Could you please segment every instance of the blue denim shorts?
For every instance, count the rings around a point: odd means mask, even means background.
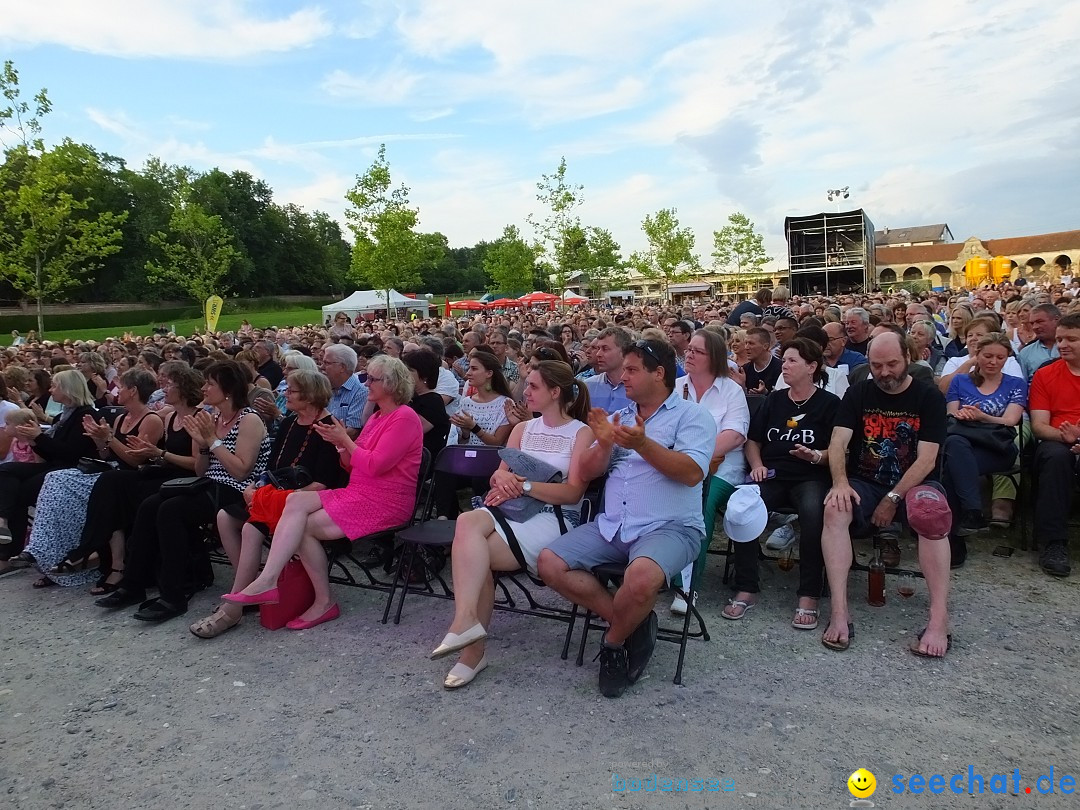
[[[570,569],[590,570],[603,563],[628,564],[641,556],[650,559],[663,571],[668,585],[675,575],[698,557],[704,534],[699,529],[672,521],[628,543],[621,541],[619,533],[610,543],[604,538],[595,522],[586,523],[561,536],[552,542],[549,549],[563,560]]]

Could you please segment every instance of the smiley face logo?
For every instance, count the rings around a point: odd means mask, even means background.
[[[857,798],[866,798],[872,796],[876,789],[876,778],[871,772],[864,768],[860,768],[850,775],[847,782],[850,793]]]

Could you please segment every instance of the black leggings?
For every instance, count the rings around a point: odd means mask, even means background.
[[[444,516],[450,519],[456,519],[460,511],[458,496],[458,489],[471,485],[474,494],[483,496],[490,487],[488,479],[482,478],[471,478],[443,472],[435,472],[433,476],[434,498],[437,516]]]
[[[36,503],[47,473],[60,468],[51,464],[26,462],[9,462],[0,465],[0,518],[7,519],[13,540],[0,554],[0,559],[7,559],[21,552],[25,544],[28,526],[27,509]]]
[[[213,522],[219,509],[243,500],[240,490],[212,481],[205,489],[192,495],[181,495],[163,499],[159,492],[144,499],[136,514],[132,533],[127,542],[126,561],[122,586],[126,591],[143,592],[156,580],[161,598],[176,607],[186,607],[190,593],[213,582],[213,573],[202,527]]]

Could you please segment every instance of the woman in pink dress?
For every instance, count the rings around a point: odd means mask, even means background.
[[[350,477],[346,488],[317,491],[298,491],[288,496],[263,572],[243,591],[223,595],[224,600],[239,604],[268,604],[278,602],[277,579],[293,555],[299,556],[314,587],[315,601],[309,609],[285,626],[292,630],[307,629],[339,617],[340,609],[331,599],[325,553],[320,543],[346,537],[355,538],[407,522],[412,513],[422,452],[423,430],[417,413],[407,406],[413,394],[412,374],[399,359],[378,355],[368,365],[369,402],[378,407],[354,443],[339,420],[331,426],[316,424],[316,432],[337,447]]]

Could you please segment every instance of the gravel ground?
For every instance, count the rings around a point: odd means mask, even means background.
[[[449,603],[411,597],[400,625],[380,625],[382,594],[338,587],[343,619],[303,633],[265,631],[250,614],[239,627],[213,642],[194,638],[186,626],[211,608],[221,587],[197,595],[187,617],[154,627],[96,608],[86,593],[56,588],[32,591],[27,572],[0,579],[3,661],[0,673],[0,789],[9,808],[338,808],[561,808],[608,807],[733,808],[848,807],[847,775],[863,766],[878,776],[877,807],[1014,807],[1015,796],[893,796],[892,774],[1001,773],[1021,769],[1020,793],[1048,771],[1079,777],[1080,578],[1051,581],[1024,551],[1006,560],[989,555],[996,538],[975,543],[968,565],[953,576],[953,650],[944,662],[920,660],[905,649],[925,620],[925,585],[907,602],[897,597],[892,577],[884,609],[865,605],[865,574],[853,574],[851,588],[857,637],[847,654],[825,650],[816,633],[790,629],[797,574],[765,565],[761,604],[741,623],[721,620],[720,560],[712,557],[701,605],[713,639],[689,643],[683,686],[672,685],[677,646],[660,643],[644,678],[617,701],[598,695],[594,641],[582,669],[559,657],[565,624],[497,612],[489,645],[490,667],[468,688],[451,694],[440,685],[453,660],[427,660],[449,623]],[[720,780],[731,792],[661,794],[613,792],[613,773],[619,778],[678,777]],[[1076,806],[1077,797],[1038,799],[1039,807]]]

